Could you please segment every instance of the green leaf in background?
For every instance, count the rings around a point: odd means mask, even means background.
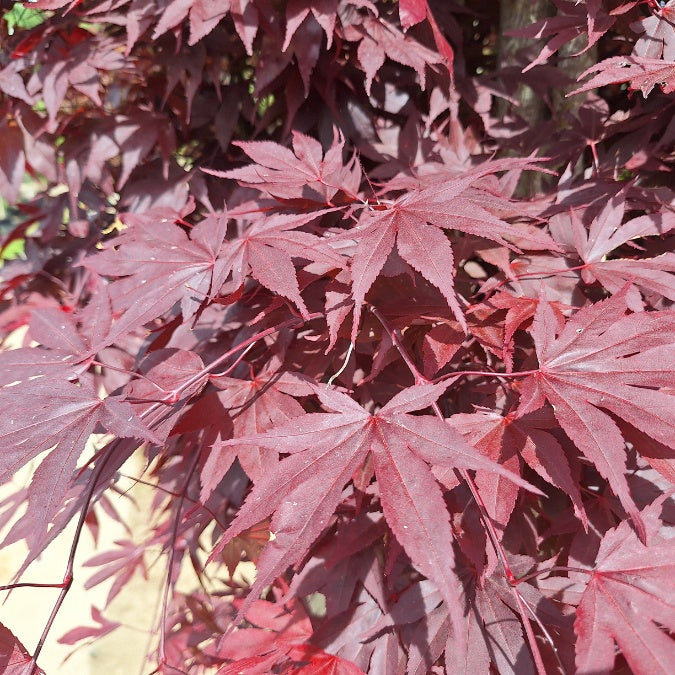
[[[44,12],[42,11],[26,7],[21,3],[15,3],[12,8],[4,14],[3,19],[7,22],[9,35],[12,35],[16,29],[30,29],[35,27],[44,22]]]

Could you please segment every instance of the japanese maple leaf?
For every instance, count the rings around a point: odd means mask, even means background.
[[[0,671],[6,675],[26,675],[28,672],[28,667],[31,661],[31,656],[16,636],[7,628],[2,624],[0,624]],[[35,675],[44,675],[44,671],[40,668],[36,668]]]
[[[154,319],[168,311],[176,302],[180,302],[184,320],[188,322],[208,295],[217,293],[227,277],[226,263],[218,257],[227,231],[227,216],[221,214],[207,217],[192,229],[190,239],[180,227],[170,222],[138,222],[112,241],[109,248],[85,260],[83,264],[97,273],[122,278],[109,286],[114,311],[124,315],[115,323],[115,333],[120,334]]]
[[[603,9],[600,0],[588,0],[584,3],[580,3],[573,0],[553,0],[558,9],[557,15],[542,19],[524,28],[508,31],[507,35],[536,38],[550,38],[539,54],[523,71],[524,72],[544,62],[562,47],[586,31],[588,37],[588,44],[578,53],[583,53],[595,44],[612,26],[616,20],[613,16],[607,14]]]
[[[234,142],[256,163],[228,171],[202,170],[217,177],[236,179],[241,185],[254,187],[282,200],[294,200],[301,205],[307,204],[320,206],[331,205],[331,201],[340,189],[351,196],[358,192],[361,170],[354,157],[344,165],[342,159],[344,138],[336,132],[333,143],[324,155],[321,144],[317,140],[293,130],[293,151],[271,141]]]
[[[138,367],[138,372],[142,377],[131,379],[124,388],[127,399],[135,402],[135,409],[144,416],[145,422],[152,427],[156,437],[165,441],[171,432],[183,408],[191,398],[196,397],[208,382],[208,376],[201,358],[196,352],[174,348],[162,348],[151,352],[142,360]],[[201,427],[207,428],[208,424]]]
[[[304,90],[304,96],[308,97],[313,83],[312,76],[321,53],[323,27],[317,21],[307,18],[295,29],[288,46],[285,50],[284,58],[293,59],[297,65],[297,69],[302,81]],[[261,66],[256,70],[257,80],[257,86],[261,88],[265,85],[270,76],[275,77],[282,67],[283,61],[278,59],[268,60],[261,60]],[[319,4],[315,2],[311,4]]]
[[[221,554],[221,559],[226,566],[230,575],[234,575],[237,567],[242,562],[242,556],[245,555],[247,560],[257,564],[261,552],[269,540],[269,521],[266,520],[261,523],[251,528],[232,540],[226,545]]]
[[[598,73],[577,89],[567,95],[571,96],[598,87],[614,84],[629,82],[631,90],[640,90],[645,97],[649,94],[655,85],[660,85],[665,94],[675,91],[675,61],[667,61],[634,56],[608,58],[592,66],[579,76],[579,81],[592,73]]]
[[[647,545],[641,543],[626,520],[606,533],[601,542],[594,569],[576,612],[575,631],[577,636],[576,649],[576,663],[578,672],[609,672],[613,670],[616,642],[633,673],[637,675],[654,675],[671,673],[675,646],[672,637],[675,627],[675,539],[659,534],[659,501],[641,512],[648,531]],[[663,629],[672,633],[670,637]]]
[[[616,248],[635,238],[663,234],[675,225],[675,220],[669,212],[661,219],[658,215],[642,216],[621,224],[624,213],[624,195],[620,194],[611,199],[587,231],[575,212],[570,213],[576,248],[586,265],[581,274],[586,283],[600,282],[610,293],[617,293],[629,281],[649,297],[659,299],[664,297],[675,302],[675,278],[672,274],[675,270],[675,253],[666,253],[651,259],[607,259],[608,255]],[[643,307],[639,294],[635,289],[627,295],[628,306],[634,311],[641,311]]]
[[[268,668],[275,665],[289,667],[289,661],[305,663],[303,666],[295,665],[291,668],[293,673],[314,674],[327,674],[361,675],[362,671],[351,663],[309,644],[313,633],[312,624],[301,603],[295,599],[285,605],[257,599],[246,613],[246,620],[251,626],[225,636],[219,647],[219,655],[231,661],[230,667],[251,668],[257,658],[262,666],[264,662]]]
[[[88,638],[100,638],[112,632],[122,624],[108,620],[104,617],[100,610],[92,606],[91,611],[92,619],[99,625],[88,627],[83,626],[70,630],[59,638],[58,643],[72,645],[81,640]]]
[[[49,59],[36,71],[36,77],[41,85],[43,99],[51,125],[55,124],[62,103],[70,86],[89,98],[93,103],[99,106],[103,105],[100,95],[100,71],[113,71],[121,69],[126,63],[119,49],[121,45],[116,38],[109,37],[104,40],[86,40],[73,46],[69,45],[65,34],[57,33],[49,50]],[[63,59],[63,52],[67,53],[67,59]]]
[[[0,193],[10,204],[17,200],[21,184],[25,171],[25,159],[23,138],[20,129],[16,126],[9,126],[4,120],[0,127],[4,142],[0,148]]]
[[[396,640],[400,640],[406,644],[408,653],[407,673],[411,675],[421,675],[429,672],[429,665],[437,661],[452,630],[450,618],[445,605],[441,603],[442,598],[434,584],[423,579],[408,586],[400,595],[363,635],[361,639],[367,644],[371,642],[372,638],[386,629]],[[463,619],[470,619],[471,613]]]
[[[520,616],[520,605],[515,597],[514,590],[500,573],[493,574],[474,586],[474,599],[472,604],[479,610],[478,615],[482,621],[485,643],[497,673],[535,673],[535,667],[526,641]],[[545,597],[539,589],[527,583],[520,583],[516,588],[525,606],[536,607],[538,619],[558,646],[571,647],[574,640],[571,617],[561,610],[560,604]],[[561,650],[561,660],[567,672],[572,672],[565,651]],[[534,563],[530,560],[523,557],[519,559],[529,568]],[[513,556],[510,563],[515,567],[519,565],[518,556]],[[472,655],[467,653],[464,657],[469,664]],[[467,673],[476,672],[468,669]],[[554,666],[551,671],[558,670]]]
[[[675,367],[675,312],[643,312],[626,316],[625,288],[621,293],[580,310],[567,323],[559,336],[555,337],[556,320],[549,303],[539,302],[532,329],[539,365],[538,371],[524,382],[521,391],[521,412],[538,409],[546,398],[553,407],[557,419],[564,431],[607,481],[641,532],[642,527],[638,510],[630,494],[625,474],[626,468],[625,442],[617,425],[608,413],[615,415],[661,443],[672,447],[675,440],[675,408],[673,396],[658,389],[672,386]]]
[[[336,524],[335,536],[325,539],[305,565],[293,578],[285,597],[307,596],[318,591],[332,598],[329,604],[327,618],[349,610],[350,602],[358,585],[363,584],[373,570],[373,565],[377,565],[373,547],[376,541],[385,537],[389,530],[381,514],[363,511],[350,521],[342,520]],[[319,568],[326,572],[317,576],[315,572]],[[339,594],[330,590],[335,587],[339,588]],[[433,586],[432,582],[425,582]]]
[[[227,377],[213,378],[211,382],[221,390],[217,395],[220,403],[233,419],[233,437],[238,438],[255,435],[303,414],[304,410],[294,396],[310,395],[313,391],[310,385],[291,373],[274,373],[265,368],[260,374],[248,380]],[[236,447],[220,452],[214,452],[209,455],[201,472],[202,486],[201,498],[204,502],[225,474],[236,454],[242,467],[253,481],[257,482],[265,472],[273,469],[278,460],[278,452],[273,448],[238,443]],[[227,457],[225,463],[220,463],[223,455]]]
[[[523,637],[522,623],[516,615],[504,602],[494,587],[491,583],[486,589],[476,589],[475,603],[483,623],[484,639],[497,672],[530,675],[534,675],[535,672],[531,658]],[[478,640],[478,648],[483,652],[483,647]],[[471,632],[473,627],[469,624],[466,629]]]
[[[427,0],[399,0],[399,17],[402,25],[406,30],[422,21],[426,18],[428,10]]]
[[[498,577],[493,575],[477,584],[473,577],[467,578],[465,602],[472,607],[464,616],[461,628],[463,638],[459,640],[450,626],[447,604],[437,605],[441,597],[424,587],[425,581],[410,586],[391,609],[385,620],[378,622],[377,628],[393,623],[400,625],[415,622],[411,630],[406,631],[409,648],[408,674],[425,675],[429,672],[429,664],[435,662],[444,650],[446,672],[469,675],[491,672],[491,662],[498,673],[535,673],[533,663],[525,641],[513,590]],[[523,584],[517,588],[529,605],[538,608],[538,616],[554,635],[564,630],[571,634],[571,626],[558,607],[533,587]]]
[[[190,11],[189,15],[190,23],[190,35],[188,44],[192,46],[212,31],[215,27],[225,16],[228,12],[232,3],[228,2],[223,2],[215,3],[208,0],[193,0],[190,3]],[[163,21],[164,15],[161,16]]]
[[[338,614],[335,614],[315,632],[313,641],[325,650],[353,663],[367,673],[385,673],[396,672],[401,654],[401,648],[395,632],[390,630],[380,631],[378,635],[365,638],[384,615],[388,602],[381,564],[371,557],[368,569],[363,571],[363,576],[367,575],[368,579],[362,583],[358,583],[351,596],[351,604]],[[357,571],[346,569],[346,573]],[[343,589],[342,583],[338,588]],[[332,598],[336,595],[333,591]]]
[[[147,565],[144,557],[145,547],[136,545],[131,540],[116,540],[115,545],[119,548],[98,554],[83,563],[83,567],[103,567],[85,581],[84,588],[91,589],[107,579],[113,577],[113,582],[109,590],[105,603],[106,609],[112,600],[116,597],[138,570],[145,579],[147,579]]]
[[[214,558],[231,539],[273,513],[271,528],[275,536],[260,556],[257,579],[250,591],[249,604],[269,582],[290,565],[300,561],[328,524],[341,498],[344,487],[369,454],[372,458],[385,518],[398,540],[412,560],[426,576],[436,583],[458,622],[461,618],[460,585],[453,571],[452,532],[441,489],[431,472],[429,464],[473,469],[481,468],[508,476],[520,486],[529,486],[523,480],[483,456],[445,423],[433,416],[413,416],[407,413],[428,407],[445,390],[445,385],[423,385],[407,389],[397,395],[375,415],[370,414],[348,396],[328,389],[317,389],[318,396],[331,413],[309,413],[253,437],[230,440],[226,444],[251,443],[274,448],[289,455],[257,483],[231,525],[210,556]]]
[[[534,316],[540,299],[523,296],[517,296],[505,291],[501,291],[489,299],[486,305],[508,310],[504,322],[504,332],[502,356],[507,368],[507,372],[511,372],[513,366],[514,334],[523,324]],[[564,317],[557,302],[552,304],[561,329],[564,324]]]
[[[236,30],[249,51],[255,33],[251,37],[250,32],[253,22],[245,19],[257,18],[257,12],[249,0],[225,0],[217,3],[206,0],[173,0],[163,9],[158,8],[159,20],[154,29],[153,39],[156,39],[166,32],[181,24],[189,13],[190,31],[189,45],[193,46],[210,32],[227,14],[231,14]],[[257,30],[257,19],[254,26]]]
[[[633,56],[655,59],[663,58],[664,60],[675,61],[675,0],[670,0],[653,11],[652,15],[635,24],[630,25],[633,29],[642,34],[636,43],[633,52]]]
[[[6,540],[11,542],[14,531],[20,531],[26,523],[30,523],[30,541],[44,534],[49,523],[63,504],[78,459],[91,435],[99,424],[117,436],[159,441],[138,418],[130,404],[115,396],[99,399],[92,386],[83,381],[80,386],[66,381],[43,378],[26,381],[0,390],[0,484],[10,480],[17,470],[43,452],[50,451],[34,472],[27,496],[28,511],[15,525]]]
[[[351,662],[333,654],[327,653],[320,649],[309,645],[303,645],[294,648],[289,654],[295,662],[303,665],[294,665],[292,672],[296,675],[364,675],[364,671]]]
[[[73,376],[87,368],[87,364],[81,365],[78,360],[73,362],[73,355],[70,350],[54,349],[44,349],[37,347],[26,347],[0,352],[0,386],[36,377]]]
[[[352,342],[356,339],[362,306],[368,291],[379,274],[395,244],[399,255],[442,293],[463,329],[467,331],[467,324],[454,291],[453,249],[443,229],[456,230],[492,240],[504,246],[514,249],[502,236],[533,240],[539,247],[548,238],[544,235],[530,235],[496,217],[465,195],[471,184],[481,176],[499,168],[488,164],[481,171],[445,181],[420,190],[412,190],[390,203],[378,205],[361,217],[358,227],[358,234],[352,229],[352,236],[358,243],[352,262],[352,292],[355,304]]]
[[[293,230],[325,212],[325,211],[299,215],[276,214],[256,221],[238,238],[225,244],[219,261],[225,277],[231,272],[235,286],[242,285],[249,273],[264,286],[273,292],[291,300],[305,317],[309,314],[300,293],[295,267],[292,258],[301,258],[327,264],[331,268],[341,268],[345,265],[343,259],[329,247],[326,241],[310,233]]]
[[[357,52],[360,65],[366,75],[365,89],[370,94],[372,82],[380,68],[384,65],[387,57],[396,62],[415,69],[420,81],[420,85],[424,90],[426,83],[426,67],[441,63],[443,59],[439,54],[399,31],[392,25],[387,23],[376,17],[368,17],[364,21],[361,27],[363,36],[359,44]]]
[[[60,377],[64,379],[76,376],[87,370],[97,352],[112,342],[115,337],[110,337],[112,318],[110,299],[105,285],[95,291],[89,304],[75,316],[61,308],[38,308],[31,313],[29,332],[31,339],[40,343],[40,347],[21,348],[0,352],[0,386],[14,382],[39,377]]]
[[[162,127],[167,125],[167,119],[157,114],[150,114],[145,111],[141,114],[125,116],[117,116],[111,135],[119,150],[121,161],[121,169],[117,184],[118,191],[122,190],[132,172],[155,147],[158,141],[159,132]]]
[[[523,460],[546,481],[568,494],[573,502],[575,510],[585,525],[587,521],[580,492],[571,472],[564,450],[554,436],[546,431],[557,426],[549,410],[543,409],[518,418],[514,413],[504,416],[488,410],[480,410],[473,414],[456,414],[449,419],[449,423],[473,445],[489,457],[515,473],[520,473],[519,457]],[[502,533],[516,505],[517,487],[494,472],[477,472],[476,483],[481,490],[486,507],[498,528],[498,534]]]
[[[422,347],[423,355],[424,370],[427,376],[432,377],[448,363],[459,349],[464,341],[465,337],[463,332],[455,322],[450,323],[445,322],[433,327],[425,336]]]
[[[290,43],[293,36],[310,12],[314,18],[325,32],[327,41],[327,49],[331,48],[333,37],[333,33],[337,16],[338,0],[289,0],[286,9],[286,32],[282,51],[286,51]]]

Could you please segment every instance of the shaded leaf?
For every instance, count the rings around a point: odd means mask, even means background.
[[[2,624],[0,624],[0,668],[5,675],[26,675],[31,659],[30,655],[22,644],[11,631]],[[44,671],[38,667],[34,672],[39,675],[44,675]]]

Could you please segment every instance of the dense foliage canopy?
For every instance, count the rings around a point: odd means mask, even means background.
[[[0,336],[0,480],[39,458],[29,483],[0,505],[5,545],[25,539],[30,551],[19,577],[73,518],[79,524],[55,609],[69,590],[83,527],[96,529],[104,512],[115,517],[114,486],[132,453],[143,452],[148,470],[137,478],[155,485],[151,538],[126,540],[96,556],[94,584],[113,578],[109,602],[160,546],[167,559],[165,600],[149,671],[168,673],[552,673],[672,673],[675,585],[672,490],[675,483],[675,255],[672,250],[675,221],[675,0],[501,0],[42,0],[3,5],[0,27]],[[33,673],[42,644],[25,646],[0,625],[0,671]],[[73,643],[115,630],[101,606],[62,640]],[[187,594],[174,589],[180,566],[193,566],[204,587]],[[233,574],[241,561],[254,561],[258,578],[246,589]]]

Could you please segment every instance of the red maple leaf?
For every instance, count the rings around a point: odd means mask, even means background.
[[[665,94],[675,91],[675,61],[667,61],[635,56],[617,57],[619,56],[606,59],[592,66],[579,76],[579,81],[591,73],[597,73],[593,78],[567,95],[571,96],[598,87],[629,82],[632,90],[640,90],[645,98],[656,85],[660,85]]]
[[[587,44],[581,49],[579,53],[585,52],[597,42],[613,25],[616,20],[612,14],[607,14],[602,7],[600,0],[589,0],[583,4],[570,0],[555,0],[558,10],[556,15],[542,19],[524,28],[508,31],[506,35],[535,38],[550,38],[539,54],[524,70],[524,72],[544,62],[562,47],[584,33],[588,35]]]
[[[189,320],[197,311],[206,297],[219,291],[229,272],[224,261],[217,259],[227,231],[227,217],[222,214],[208,217],[192,229],[190,239],[180,227],[171,222],[139,221],[112,241],[107,249],[86,259],[83,264],[95,272],[115,277],[125,277],[109,285],[114,311],[124,314],[114,325],[117,333],[145,323],[167,312],[176,302],[180,302],[184,320]]]
[[[622,224],[624,212],[624,195],[620,194],[611,199],[587,231],[580,219],[572,211],[571,221],[576,249],[586,265],[581,274],[586,283],[600,282],[610,293],[616,293],[629,282],[640,289],[646,296],[658,300],[664,297],[675,302],[675,278],[672,274],[675,270],[675,253],[665,253],[651,259],[608,258],[609,254],[620,246],[635,238],[664,234],[675,226],[675,217],[670,213],[659,215],[643,215]],[[634,311],[641,311],[643,306],[637,289],[628,290],[627,299],[629,307]]]
[[[213,382],[221,391],[217,393],[218,401],[233,419],[233,437],[240,438],[256,435],[305,413],[302,407],[293,395],[310,395],[313,391],[311,386],[292,373],[275,373],[266,368],[256,376],[247,380],[227,377],[213,378]],[[238,443],[236,447],[210,453],[201,472],[202,480],[201,500],[205,501],[214,487],[219,483],[236,455],[242,467],[253,481],[257,482],[268,471],[273,470],[278,460],[278,452],[271,448]],[[227,458],[222,461],[223,454]]]
[[[26,675],[31,660],[31,656],[22,644],[11,631],[2,624],[0,624],[0,671],[5,675]],[[38,667],[32,672],[36,675],[44,675],[44,671]]]
[[[238,180],[241,185],[254,187],[278,199],[301,205],[319,207],[330,205],[340,189],[351,197],[357,193],[361,177],[360,167],[354,156],[345,165],[342,160],[344,139],[336,130],[331,147],[324,153],[321,145],[317,140],[293,130],[293,151],[271,141],[234,142],[256,163],[227,171],[203,169],[206,173],[219,177]]]
[[[428,9],[427,0],[399,0],[399,15],[401,24],[406,30],[419,23],[425,19],[427,15]]]
[[[352,292],[355,304],[352,342],[356,339],[362,307],[366,294],[381,271],[395,243],[399,256],[428,281],[441,291],[460,324],[466,331],[467,325],[454,288],[454,257],[452,245],[443,230],[455,230],[495,241],[504,246],[516,249],[503,238],[509,236],[521,241],[532,241],[537,247],[554,245],[546,236],[529,234],[497,217],[474,201],[476,194],[469,191],[471,184],[485,175],[504,168],[504,162],[484,164],[481,169],[460,177],[447,179],[422,189],[413,189],[395,200],[377,205],[362,216],[358,226],[348,232],[358,243],[352,259]]]
[[[70,645],[87,638],[100,638],[110,633],[120,626],[120,623],[108,620],[103,615],[96,607],[92,606],[91,611],[92,619],[99,625],[88,627],[83,626],[72,629],[59,638],[59,643]]]
[[[508,310],[504,322],[504,334],[502,355],[509,373],[512,369],[513,365],[514,333],[527,321],[535,315],[539,299],[525,296],[517,296],[505,291],[501,291],[490,298],[486,305],[492,307]],[[564,323],[564,317],[557,302],[552,304],[561,328]]]
[[[424,89],[426,85],[426,65],[432,66],[443,62],[440,54],[429,49],[409,36],[402,33],[390,24],[384,22],[376,17],[367,17],[360,28],[362,36],[358,49],[358,55],[361,66],[366,74],[365,88],[369,95],[374,77],[388,58],[415,70],[420,80],[420,86]]]
[[[432,416],[411,416],[410,412],[428,407],[445,390],[445,385],[422,385],[403,390],[373,416],[348,396],[326,389],[316,390],[320,400],[334,413],[310,413],[255,436],[229,441],[225,444],[252,443],[273,448],[290,455],[257,483],[229,528],[212,553],[214,558],[231,539],[273,513],[271,528],[275,535],[260,557],[256,581],[251,589],[248,605],[267,584],[288,566],[299,561],[327,526],[341,498],[344,486],[370,454],[372,458],[385,518],[403,548],[420,570],[437,584],[458,623],[461,617],[460,585],[453,571],[452,531],[441,490],[428,465],[488,470],[506,476],[520,486],[531,487],[523,480],[482,455],[446,424]]]
[[[18,197],[20,188],[25,172],[25,164],[24,143],[20,129],[15,125],[9,125],[4,121],[0,126],[4,142],[0,148],[0,194],[12,204]]]
[[[301,296],[293,257],[323,263],[330,269],[344,267],[344,259],[330,248],[325,240],[315,235],[294,229],[316,218],[326,211],[297,215],[277,214],[255,220],[241,237],[225,244],[218,262],[224,279],[231,273],[234,286],[239,288],[249,274],[271,291],[292,301],[298,308],[305,318],[309,313]]]
[[[634,45],[633,55],[653,59],[675,60],[675,0],[670,0],[652,11],[652,15],[631,26],[635,30],[643,34]]]
[[[75,314],[67,312],[62,308],[44,307],[33,310],[30,317],[29,332],[31,339],[39,343],[40,347],[24,347],[0,353],[0,386],[14,382],[36,377],[59,377],[63,379],[73,378],[86,371],[98,351],[112,343],[118,335],[112,332],[112,313],[109,295],[105,286],[97,288],[87,306]]]
[[[505,417],[486,409],[472,414],[455,414],[449,420],[450,425],[463,434],[468,441],[486,455],[514,473],[520,473],[519,458],[523,460],[545,480],[559,488],[571,497],[576,513],[586,522],[581,494],[571,474],[569,464],[562,446],[548,430],[555,428],[556,424],[549,410],[543,409],[518,418],[513,412]],[[518,491],[513,483],[494,473],[481,471],[477,473],[476,482],[483,493],[486,507],[498,528],[498,535],[506,526],[515,506]]]
[[[576,664],[579,672],[612,672],[615,660],[615,642],[621,650],[632,672],[638,675],[666,674],[672,672],[673,643],[672,634],[675,629],[675,540],[659,532],[660,522],[658,515],[663,500],[659,499],[640,514],[647,529],[647,544],[641,542],[625,520],[606,533],[602,539],[593,572],[579,604],[574,627],[578,638],[576,645]]]
[[[303,645],[293,649],[289,654],[296,662],[302,663],[302,665],[294,665],[287,673],[295,675],[364,675],[363,671],[351,662],[337,656],[325,652],[315,647]]]
[[[189,44],[194,45],[214,29],[226,15],[230,14],[241,38],[250,53],[250,48],[257,29],[257,11],[250,0],[225,0],[219,3],[211,3],[206,0],[174,0],[165,6],[158,6],[156,10],[159,20],[154,28],[153,39],[156,39],[166,32],[179,26],[189,14],[190,30]],[[249,34],[254,26],[256,30],[253,35]]]
[[[672,374],[675,369],[675,346],[672,341],[675,319],[673,312],[654,312],[626,315],[625,289],[621,293],[580,310],[567,323],[560,335],[556,337],[556,319],[549,304],[540,301],[532,328],[539,365],[539,370],[522,384],[520,413],[536,409],[547,399],[553,407],[554,413],[563,430],[606,480],[640,531],[644,534],[638,510],[630,494],[626,477],[626,455],[625,442],[610,413],[617,416],[661,443],[672,447],[675,436],[675,409],[672,396],[658,389],[672,386]]]
[[[337,17],[338,0],[289,0],[286,10],[286,32],[282,51],[286,51],[290,43],[293,36],[303,22],[310,13],[323,29],[326,35],[327,43],[327,48],[330,49],[333,39],[333,33]]]
[[[138,570],[145,579],[147,579],[147,567],[145,559],[145,548],[137,545],[129,540],[119,540],[114,542],[118,549],[98,554],[83,563],[83,567],[103,567],[85,582],[84,588],[89,589],[112,577],[114,578],[105,602],[105,607],[109,606],[111,602],[125,586]],[[62,643],[65,638],[61,638]]]
[[[226,636],[222,641],[218,650],[219,655],[232,662],[220,672],[229,673],[253,672],[253,667],[268,669],[276,665],[276,672],[309,675],[362,675],[362,671],[353,664],[308,643],[313,633],[312,624],[301,603],[295,599],[285,603],[256,600],[246,612],[246,620],[251,626]]]
[[[27,496],[29,510],[14,526],[7,536],[6,542],[13,540],[14,534],[29,525],[28,542],[34,541],[44,534],[50,521],[62,507],[78,460],[87,442],[99,423],[107,430],[121,437],[132,437],[161,442],[137,417],[131,405],[114,395],[101,400],[96,394],[92,385],[84,381],[79,385],[50,378],[28,380],[0,390],[0,484],[10,480],[17,470],[42,452],[50,451],[34,472]]]

